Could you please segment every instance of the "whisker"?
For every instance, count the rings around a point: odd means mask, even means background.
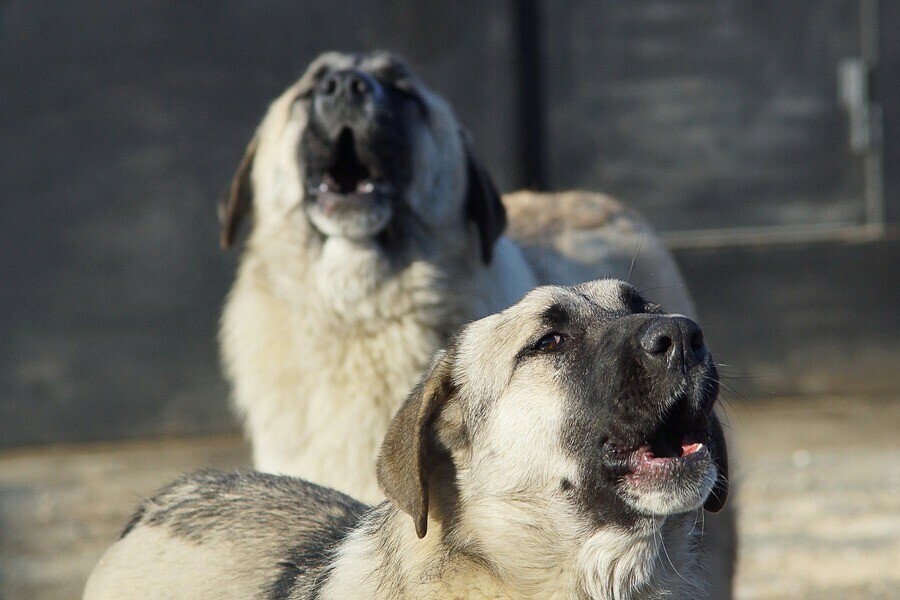
[[[659,536],[659,543],[664,553],[669,564],[677,576],[687,583],[691,583],[688,579],[683,576],[674,564],[669,554],[665,544],[665,540],[663,536],[661,531],[654,531],[654,537]]]
[[[626,281],[631,284],[631,279],[636,261],[642,249],[643,236],[643,232],[639,227],[638,234],[638,238],[636,251],[633,255],[631,263]]]
[[[648,292],[656,291],[658,290],[662,290],[677,289],[685,287],[684,285],[670,285],[668,286],[658,286],[646,288],[641,288],[639,291],[642,295]]]

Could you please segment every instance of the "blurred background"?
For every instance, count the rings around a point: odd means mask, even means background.
[[[744,547],[739,597],[897,597],[900,527],[900,234],[900,3],[884,0],[631,0],[466,0],[194,1],[0,0],[0,495],[0,598],[75,598],[89,570],[139,497],[185,468],[247,464],[217,362],[216,325],[238,256],[218,250],[215,208],[265,107],[323,50],[390,49],[407,58],[426,83],[450,100],[501,190],[585,188],[609,193],[643,211],[674,251],[697,301],[708,341],[725,368],[733,435],[737,438]]]

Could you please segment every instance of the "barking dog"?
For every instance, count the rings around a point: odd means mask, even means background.
[[[391,421],[377,464],[378,479],[389,500],[370,509],[337,492],[286,476],[201,473],[183,478],[143,504],[119,541],[106,553],[87,584],[85,600],[132,597],[328,599],[559,598],[631,599],[699,597],[696,536],[701,510],[721,511],[727,496],[727,456],[721,428],[713,410],[719,392],[716,370],[699,326],[685,317],[666,315],[626,283],[604,280],[572,287],[541,287],[507,310],[466,326],[448,348],[436,354],[428,371]]]
[[[327,54],[314,61],[302,78],[273,103],[249,146],[222,211],[224,246],[232,244],[243,216],[252,213],[254,223],[224,312],[220,339],[225,369],[253,446],[254,466],[260,470],[300,476],[371,502],[382,499],[371,468],[391,416],[423,372],[433,351],[464,323],[509,306],[539,283],[572,284],[602,277],[628,278],[669,310],[692,316],[693,307],[673,260],[639,217],[602,195],[582,193],[551,195],[520,193],[507,197],[512,233],[522,244],[503,236],[507,212],[446,102],[424,86],[402,62],[385,52],[362,55]]]

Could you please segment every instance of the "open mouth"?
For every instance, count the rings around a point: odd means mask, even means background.
[[[373,165],[367,163],[359,154],[354,133],[348,126],[341,130],[335,143],[333,155],[329,165],[318,177],[313,174],[308,177],[307,199],[313,203],[308,213],[315,224],[324,234],[358,238],[367,237],[377,233],[385,227],[392,213],[391,202],[395,190],[393,185],[381,178]]]
[[[627,472],[626,479],[635,484],[657,482],[674,478],[700,465],[707,465],[712,457],[705,441],[709,438],[708,424],[702,415],[695,414],[687,408],[686,398],[679,398],[662,418],[659,425],[648,435],[643,442],[629,452],[626,459]]]
[[[714,442],[713,421],[715,417],[687,397],[676,398],[669,408],[644,435],[639,443],[618,450],[621,486],[619,491],[630,505],[641,513],[655,515],[668,515],[690,511],[704,505],[718,478],[719,469]]]
[[[335,145],[334,158],[331,164],[318,180],[312,178],[308,192],[320,201],[339,202],[342,198],[350,199],[368,195],[379,191],[386,192],[393,187],[385,181],[379,181],[371,168],[362,161],[356,149],[354,135],[351,129],[345,127],[339,135]]]
[[[355,148],[353,132],[348,128],[344,128],[339,135],[336,145],[334,162],[326,171],[321,181],[317,187],[317,191],[341,195],[353,193],[369,193],[375,189],[370,170],[360,159]]]
[[[628,471],[626,478],[635,484],[643,480],[666,479],[677,476],[679,472],[690,468],[694,465],[704,462],[710,458],[709,450],[705,444],[695,440],[693,436],[684,436],[675,446],[668,442],[664,445],[646,444],[642,445],[632,452],[628,459]]]

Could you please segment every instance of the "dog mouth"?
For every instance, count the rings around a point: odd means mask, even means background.
[[[392,202],[396,190],[393,184],[383,178],[372,161],[366,161],[357,149],[357,139],[350,127],[345,127],[340,131],[334,146],[333,156],[325,169],[319,174],[309,174],[307,184],[307,211],[314,225],[324,234],[354,238],[372,237],[386,227],[393,213]]]
[[[643,441],[629,453],[626,463],[629,471],[627,476],[633,480],[645,478],[662,478],[675,473],[678,469],[688,468],[709,458],[709,450],[706,443],[709,438],[709,422],[710,414],[695,408],[696,404],[686,393],[677,393],[653,428],[644,437]],[[706,398],[704,403],[708,402],[710,412],[712,403]]]
[[[698,440],[699,434],[688,434],[673,442],[670,435],[661,435],[659,439],[641,445],[630,453],[626,461],[628,471],[625,476],[626,480],[633,485],[642,485],[655,481],[661,482],[665,480],[675,478],[682,472],[708,462],[711,458],[707,445]]]
[[[344,127],[341,131],[335,144],[334,156],[330,165],[321,176],[310,188],[309,192],[320,198],[324,195],[342,197],[368,195],[376,192],[376,186],[382,190],[393,187],[387,182],[379,179],[372,166],[365,164],[356,149],[356,141],[353,131],[348,127]]]
[[[717,467],[712,448],[711,405],[705,410],[699,410],[687,397],[677,397],[665,412],[637,443],[618,447],[615,453],[619,476],[619,490],[630,504],[643,513],[662,515],[688,511],[701,505],[712,489],[717,477]]]

